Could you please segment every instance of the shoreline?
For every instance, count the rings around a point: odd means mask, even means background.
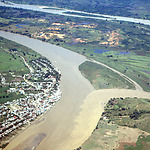
[[[30,127],[26,130],[22,132],[19,136],[15,137],[6,148],[7,149],[17,149],[16,146],[20,143],[24,142],[25,140],[29,138],[33,135],[37,133],[42,133],[49,134],[43,140],[38,147],[42,144],[47,143],[43,145],[46,147],[49,147],[49,149],[60,149],[61,145],[66,141],[70,140],[71,136],[71,132],[72,130],[75,125],[74,118],[79,114],[80,110],[79,106],[83,103],[83,99],[90,93],[94,90],[94,89],[87,79],[85,79],[79,71],[78,66],[86,60],[86,58],[85,57],[70,51],[63,48],[45,43],[41,41],[29,38],[24,36],[18,35],[2,32],[0,32],[0,34],[4,36],[3,37],[9,39],[5,36],[7,35],[8,36],[10,40],[15,40],[19,43],[29,47],[33,49],[47,57],[52,63],[54,66],[61,70],[62,74],[61,86],[62,96],[61,100],[55,104],[55,107],[45,115],[44,120],[38,124],[35,124]]]
[[[135,90],[121,89],[100,89],[102,90],[97,90],[92,92],[88,95],[84,101],[83,105],[79,106],[83,109],[79,112],[81,113],[76,117],[76,123],[77,123],[73,132],[72,131],[72,136],[76,137],[77,140],[75,141],[77,145],[79,145],[78,147],[74,147],[77,148],[83,144],[91,135],[97,124],[101,116],[102,112],[104,112],[104,107],[111,98],[117,98],[121,97],[123,98],[128,97],[135,98],[133,97],[142,98],[146,98],[150,99],[150,93],[148,92]],[[78,140],[78,136],[76,136],[80,134],[83,135],[84,133],[84,137],[82,137],[82,141]],[[86,129],[85,127],[86,125]],[[89,131],[90,129],[90,133]]]
[[[73,146],[72,146],[68,148],[67,146],[67,150],[77,148],[83,144],[91,135],[97,124],[101,115],[104,110],[104,106],[106,105],[109,100],[109,99],[115,97],[115,98],[124,97],[122,98],[128,97],[135,98],[133,97],[142,98],[149,98],[150,100],[150,93],[142,91],[133,90],[121,89],[102,89],[100,90],[96,90],[92,92],[85,98],[83,103],[80,107],[80,111],[81,110],[79,114],[74,121],[75,121],[76,124],[73,131],[72,130],[71,137],[72,137],[70,141],[74,143]],[[33,140],[41,134],[45,134],[43,133],[40,133],[30,137],[23,142],[24,143],[31,145],[31,141],[35,141]],[[35,122],[42,119],[42,123],[44,118],[46,114],[43,114],[41,117],[36,120],[26,128],[17,135],[18,136],[25,130],[31,126],[35,125],[36,124]],[[41,150],[41,148],[46,150],[46,145],[45,148],[43,146],[47,143],[40,145],[42,146],[38,147],[42,141],[47,136],[45,135],[45,137],[41,139],[39,143],[37,144],[36,142],[37,147],[33,147],[36,148],[39,150]],[[21,150],[19,149],[24,146],[21,143],[17,146],[17,150]],[[65,145],[65,144],[69,145],[69,142],[66,143],[62,145],[63,146],[65,147],[64,149],[60,148],[63,150],[66,150],[66,149]],[[103,96],[101,99],[100,97],[103,95]],[[37,124],[41,123],[41,121],[38,123]],[[80,136],[80,135],[84,135],[85,136]],[[99,104],[99,105],[96,104],[100,103]],[[86,125],[86,129],[85,127]]]

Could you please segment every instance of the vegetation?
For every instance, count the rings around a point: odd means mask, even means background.
[[[40,12],[36,12],[28,10],[10,8],[4,7],[0,7],[0,26],[2,30],[6,30],[12,32],[14,32],[25,35],[30,36],[34,33],[36,33],[36,36],[46,32],[53,33],[55,32],[60,34],[64,34],[64,38],[54,35],[53,39],[49,38],[44,34],[46,36],[38,36],[39,39],[52,43],[57,44],[71,48],[73,44],[76,46],[80,45],[83,49],[87,44],[87,47],[94,48],[100,47],[102,48],[106,48],[126,50],[130,50],[138,52],[145,51],[149,51],[150,46],[149,45],[149,31],[150,33],[149,27],[144,25],[125,22],[117,21],[112,21],[114,22],[108,21],[98,20],[83,18],[79,18],[63,16],[56,15]],[[61,23],[58,25],[53,25],[53,23]],[[70,23],[69,25],[65,22]]]
[[[149,69],[150,59],[149,60],[150,52],[149,34],[150,30],[149,27],[145,25],[125,22],[117,21],[108,21],[98,20],[83,18],[79,18],[63,16],[56,15],[40,12],[36,12],[28,10],[1,7],[0,12],[0,29],[3,30],[20,34],[39,39],[43,41],[63,47],[81,54],[86,56],[86,57],[94,59],[103,63],[125,74],[142,86],[145,91],[150,91],[150,73]]]
[[[19,56],[23,56],[28,62],[37,58],[40,56],[39,54],[24,46],[18,44],[9,40],[3,39],[5,38],[0,37],[0,79],[1,83],[2,81],[2,78],[5,78],[5,81],[2,82],[10,83],[13,83],[13,81],[17,81],[20,82],[24,81],[22,77],[25,74],[29,73],[29,71],[27,67],[24,64],[23,59]],[[21,97],[24,97],[24,95],[19,93],[13,92],[9,93],[8,90],[10,88],[14,86],[13,84],[0,84],[0,103],[2,104],[8,101],[13,101],[11,100],[17,99]]]
[[[13,101],[11,100],[17,99],[22,97],[22,98],[25,96],[18,93],[7,93],[7,90],[10,88],[6,86],[7,87],[4,87],[0,86],[0,104],[2,104],[8,101]]]
[[[80,65],[79,68],[79,69],[83,75],[87,78],[96,89],[115,88],[134,88],[134,86],[126,80],[116,73],[109,69],[98,64],[91,62],[86,61],[86,62]]]
[[[98,125],[89,138],[89,139],[84,142],[81,146],[81,150],[92,150],[99,149],[97,150],[102,149],[113,149],[113,147],[115,146],[114,142],[115,144],[114,140],[117,140],[117,136],[118,137],[121,135],[117,135],[118,127],[117,125],[112,124],[108,124],[108,121],[102,120]],[[78,150],[77,148],[76,150]]]
[[[150,142],[150,136],[149,135],[146,137],[142,135],[141,134],[138,138],[138,141],[136,142],[136,146],[131,145],[131,146],[126,145],[124,146],[124,150],[149,150],[150,146],[149,144]]]
[[[119,54],[121,53],[114,51],[109,51],[105,52],[101,53],[103,54],[98,53],[94,53],[92,57],[91,58],[104,63],[119,71],[126,75],[135,81],[146,91],[150,91],[150,79],[149,64],[149,60],[150,62],[149,56],[141,56],[136,54],[132,52],[127,51],[123,53]]]
[[[105,0],[101,1],[95,0],[81,0],[83,1],[77,0],[69,0],[71,1],[65,0],[55,0],[51,1],[47,0],[43,1],[44,0],[38,0],[34,1],[30,0],[9,0],[16,3],[21,3],[35,5],[55,6],[62,8],[65,8],[79,10],[88,12],[101,13],[99,14],[115,15],[124,16],[140,18],[144,18],[148,19],[150,18],[149,11],[150,1],[148,0],[144,0],[140,1],[136,0],[135,1],[125,0],[119,1],[121,0]]]
[[[145,131],[150,133],[150,128],[149,130],[150,122],[150,104],[150,100],[148,99],[127,98],[123,99],[124,98],[119,98],[115,99],[116,98],[109,100],[109,102],[107,104],[103,113],[109,120],[114,122],[119,125],[132,127],[134,128],[138,128]]]
[[[131,150],[139,150],[143,149],[146,150],[150,149],[150,137],[148,133],[146,132],[150,133],[149,127],[150,115],[149,116],[150,110],[149,112],[150,106],[150,100],[148,99],[126,98],[125,99],[121,98],[112,98],[114,99],[110,99],[105,107],[105,110],[102,115],[97,125],[90,138],[86,141],[85,140],[84,144],[79,148],[83,150],[106,149],[113,149],[120,150],[118,149]],[[133,141],[137,141],[131,143],[132,140],[131,140],[134,136],[134,134],[137,135],[138,139],[135,138]],[[116,145],[118,143],[119,147],[117,149]],[[136,130],[136,128],[140,129],[142,130]],[[126,139],[130,139],[129,141]]]

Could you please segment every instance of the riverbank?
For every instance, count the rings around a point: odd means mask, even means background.
[[[46,136],[38,146],[37,148],[38,150],[45,149],[54,149],[59,150],[57,149],[68,150],[73,149],[78,147],[86,140],[87,140],[95,128],[99,119],[99,118],[102,113],[104,109],[103,105],[104,106],[110,98],[115,97],[124,97],[122,98],[128,97],[149,98],[150,98],[150,93],[139,91],[132,90],[116,89],[111,89],[107,90],[102,90],[94,91],[88,95],[86,99],[84,99],[83,103],[80,107],[80,111],[78,115],[73,119],[74,121],[74,126],[72,127],[72,131],[68,129],[66,129],[64,133],[61,137],[62,138],[61,140],[57,137],[55,133],[53,133],[56,137],[53,139],[50,138],[53,136],[48,133],[47,132]],[[48,128],[49,124],[46,125],[45,123],[41,123],[38,125],[33,125],[28,129],[26,130],[12,141],[6,148],[7,149],[11,149],[9,148],[15,147],[15,150],[18,149],[18,150],[26,148],[34,145],[32,144],[36,138],[39,134],[43,134],[45,133],[40,133],[41,129],[45,132],[47,130],[51,131]],[[66,136],[68,132],[71,134],[69,140]],[[61,128],[63,128],[61,126],[65,126],[66,122],[64,122],[64,125],[60,124],[60,129]],[[24,138],[24,135],[26,139],[22,142],[19,141]],[[31,130],[34,134],[31,136],[28,135],[31,134]],[[62,122],[61,121],[66,118],[61,118],[63,119],[58,121]],[[59,137],[59,133],[57,129],[57,133]],[[21,143],[19,145],[15,144],[17,143]],[[28,139],[30,139],[30,143],[29,141]],[[55,130],[55,128],[52,129]]]
[[[136,142],[144,136],[150,135],[149,131],[149,115],[148,113],[150,106],[148,97],[143,93],[144,95],[141,97],[145,96],[147,97],[146,99],[142,98],[136,98],[138,97],[129,98],[135,95],[133,95],[125,98],[121,97],[115,98],[111,98],[107,103],[102,114],[99,118],[100,118],[97,124],[90,137],[80,146],[82,150],[101,150],[110,149],[123,150],[125,145],[132,145],[136,148],[134,149],[139,149],[139,147],[146,147],[147,145],[149,140],[147,136],[147,140],[142,139],[141,143],[140,142]],[[128,90],[127,92],[127,96],[129,94]],[[136,111],[139,112],[137,116]],[[148,141],[146,143],[142,141],[144,141]],[[143,112],[141,111],[144,110]]]
[[[74,130],[73,129],[72,135],[76,140],[72,142],[80,146],[84,143],[81,142],[84,141],[88,139],[95,128],[99,120],[101,115],[104,110],[104,107],[107,103],[110,98],[117,98],[121,97],[123,98],[128,97],[135,98],[133,97],[144,98],[150,98],[150,93],[142,91],[135,90],[117,89],[101,89],[103,90],[92,91],[94,92],[90,93],[84,101],[83,105],[80,106],[81,110],[79,114],[76,118],[76,123],[77,123]],[[82,141],[78,136],[80,135],[85,135],[83,136],[82,137]]]
[[[0,78],[2,79],[0,85],[0,110],[1,114],[0,119],[1,120],[0,125],[1,130],[0,131],[0,148],[5,147],[10,141],[14,137],[22,130],[32,122],[38,119],[39,121],[39,117],[52,108],[57,101],[60,100],[61,95],[60,86],[60,82],[61,72],[51,64],[51,62],[34,51],[28,48],[6,39],[0,37],[1,57],[2,58],[0,62],[1,66],[0,67]],[[25,68],[31,71],[25,71]],[[15,63],[12,62],[14,58]],[[37,55],[31,55],[32,53]],[[20,69],[16,67],[20,67]]]

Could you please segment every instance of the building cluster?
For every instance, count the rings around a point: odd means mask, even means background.
[[[30,61],[28,65],[29,68],[30,66],[30,73],[23,76],[24,82],[22,79],[22,82],[17,82],[9,83],[11,86],[7,92],[12,93],[12,92],[16,92],[21,94],[25,96],[22,98],[16,99],[10,102],[8,101],[0,106],[0,139],[6,136],[13,131],[26,124],[34,120],[39,116],[49,109],[61,98],[60,83],[61,74],[60,70],[59,70],[53,66],[52,65],[50,61],[44,58],[38,58],[38,59]],[[1,74],[1,85],[4,84],[8,85],[9,84],[3,81],[5,81],[4,76],[3,78]],[[15,77],[16,76],[12,73],[13,77]],[[27,61],[26,64],[27,66]]]

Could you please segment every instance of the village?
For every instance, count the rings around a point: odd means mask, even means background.
[[[1,79],[1,84],[2,86],[9,85],[12,87],[6,92],[11,93],[15,92],[24,95],[24,97],[19,99],[15,99],[12,101],[8,101],[3,104],[0,105],[0,116],[1,120],[0,125],[0,139],[7,136],[15,130],[18,129],[34,120],[52,107],[61,97],[60,84],[61,72],[51,64],[51,62],[45,58],[39,57],[38,59],[32,60],[28,63],[27,62],[23,56],[21,56],[24,61],[24,64],[29,68],[30,72],[29,74],[25,74],[23,77],[19,76],[20,79],[21,77],[21,82],[16,80],[16,82],[13,81],[12,83],[7,83],[5,77],[3,77],[0,73]],[[12,76],[18,78],[12,71],[11,73]]]

